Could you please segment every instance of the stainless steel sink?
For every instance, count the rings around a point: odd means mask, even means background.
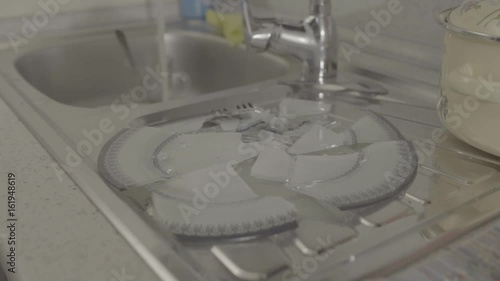
[[[18,59],[15,65],[22,77],[43,94],[56,101],[73,106],[86,107],[98,107],[112,104],[115,100],[120,99],[122,94],[127,94],[135,87],[142,84],[145,76],[157,71],[158,51],[154,32],[150,29],[125,31],[137,68],[131,67],[124,51],[112,32],[95,40],[75,43],[38,50],[26,54]],[[290,68],[285,60],[272,55],[248,52],[241,47],[233,47],[220,37],[207,33],[177,30],[173,30],[164,35],[169,85],[167,92],[175,98],[190,95],[206,94],[239,87],[283,76]],[[143,102],[158,101],[161,94],[161,86],[156,84],[147,90],[149,98],[139,100]],[[150,84],[156,82],[151,79]]]
[[[200,243],[176,239],[161,224],[155,223],[124,193],[117,193],[97,172],[98,155],[107,141],[124,129],[151,126],[198,116],[211,112],[230,110],[246,104],[267,107],[292,92],[286,85],[276,86],[273,80],[299,76],[295,62],[267,54],[254,54],[230,46],[222,39],[210,34],[176,29],[167,32],[165,38],[170,69],[182,83],[174,84],[171,94],[180,98],[161,103],[115,108],[107,107],[141,81],[139,73],[149,67],[154,68],[157,61],[154,30],[137,28],[125,30],[138,71],[133,69],[111,30],[91,34],[33,40],[20,57],[12,51],[0,51],[0,95],[51,154],[60,166],[92,201],[162,280],[238,280],[209,250],[216,242]],[[334,255],[321,255],[321,261],[295,246],[293,233],[288,232],[237,241],[251,246],[255,241],[282,247],[287,256],[287,267],[301,271],[312,260],[317,268],[306,276],[312,280],[324,280],[334,276],[336,280],[353,280],[395,271],[426,255],[499,215],[500,187],[500,162],[446,135],[447,141],[435,134],[440,127],[432,98],[438,90],[426,84],[400,80],[361,69],[345,67],[341,73],[347,81],[358,81],[362,78],[381,83],[389,92],[387,96],[372,97],[350,93],[331,95],[321,92],[300,92],[300,96],[332,102],[332,113],[346,128],[371,110],[383,115],[416,145],[421,162],[415,183],[392,205],[376,210],[366,220],[363,216],[356,227],[358,238],[344,241],[335,246]],[[267,267],[266,251],[253,252],[250,268],[255,265]],[[269,281],[306,279],[284,271],[270,275]],[[387,60],[374,55],[368,61],[380,66]],[[83,160],[74,164],[75,155]],[[224,241],[230,246],[236,241]]]

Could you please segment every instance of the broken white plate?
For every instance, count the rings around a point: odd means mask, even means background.
[[[311,116],[325,114],[330,112],[332,105],[327,103],[314,101],[287,98],[282,100],[279,106],[280,116],[287,118],[294,118],[302,116]]]
[[[232,237],[254,235],[262,232],[266,232],[295,223],[297,218],[296,211],[293,204],[279,197],[268,197],[233,203],[223,204],[213,204],[209,199],[196,205],[189,201],[176,200],[157,192],[152,192],[152,198],[153,210],[155,218],[164,223],[171,232],[177,235],[196,237]]]
[[[289,149],[288,152],[292,154],[304,154],[328,149],[345,144],[345,139],[343,135],[334,132],[320,125],[314,124],[312,128],[295,142]]]
[[[234,163],[229,162],[215,165],[192,172],[183,175],[174,179],[155,184],[155,186],[152,190],[174,199],[194,202],[203,198],[209,198],[211,204],[217,204],[239,202],[259,198],[236,172],[233,168]]]
[[[404,140],[404,138],[397,128],[382,116],[371,111],[368,115],[362,118],[355,122],[351,128],[346,131],[342,133],[348,145],[363,144],[367,144],[379,142],[389,141]]]
[[[249,158],[239,153],[238,148],[242,145],[240,133],[228,132],[218,132],[216,133],[204,133],[186,134],[178,135],[177,137],[166,140],[158,145],[152,156],[154,167],[164,171],[170,170],[180,175],[219,163],[224,163],[230,161],[240,162]]]
[[[271,111],[267,110],[257,110],[257,109],[250,112],[241,115],[241,119],[239,123],[239,125],[236,130],[238,132],[243,132],[248,130],[254,127],[259,124],[265,124],[269,123],[272,117]]]
[[[238,236],[269,231],[296,222],[296,211],[294,205],[284,199],[276,197],[259,197],[239,176],[233,168],[237,163],[256,156],[268,147],[283,145],[277,142],[263,143],[241,143],[241,133],[218,133],[176,134],[162,128],[145,127],[140,129],[124,130],[107,143],[99,157],[99,169],[102,175],[116,187],[121,190],[143,186],[151,191],[151,200],[154,216],[165,223],[172,232],[179,235],[206,237],[229,236]]]
[[[404,140],[404,138],[398,130],[389,122],[383,117],[375,113],[371,113],[353,124],[351,128],[341,133],[337,133],[320,125],[315,124],[290,147],[289,153],[296,154],[306,154],[333,148],[344,145],[368,144],[387,141]]]
[[[356,171],[356,170],[361,164],[364,158],[364,153],[361,152],[344,155],[327,155],[321,156],[299,155],[296,160],[290,184],[297,186],[303,186],[311,184],[329,181],[333,181],[344,177]]]
[[[413,145],[407,141],[390,141],[372,144],[361,151],[350,156],[328,156],[322,160],[318,158],[307,158],[297,162],[297,164],[291,186],[297,191],[320,200],[328,202],[341,209],[348,209],[366,206],[394,196],[402,192],[411,184],[417,171],[418,161]],[[330,172],[336,176],[330,180],[326,169],[321,167],[325,162],[340,169],[337,173],[333,168]],[[320,179],[325,181],[314,183],[315,179]],[[307,164],[316,166],[306,167]],[[347,160],[346,164],[340,163]]]
[[[181,175],[217,164],[232,161],[237,163],[256,156],[258,152],[251,154],[244,151],[245,147],[252,144],[241,143],[241,133],[210,133],[188,134],[177,134],[163,128],[143,127],[145,128],[125,130],[119,133],[106,144],[102,151],[98,161],[98,167],[101,174],[116,187],[121,190],[143,185],[159,179],[166,179]]]
[[[254,157],[258,156],[260,152],[269,147],[284,147],[284,145],[272,139],[264,141],[258,141],[246,143],[242,142],[242,134],[231,132],[216,132],[177,134],[163,128],[146,127],[138,129],[125,130],[119,133],[106,144],[102,150],[98,162],[98,168],[101,174],[111,183],[120,190],[146,185],[152,182],[174,178],[212,166],[229,162],[235,164]]]
[[[279,182],[285,182],[291,177],[294,165],[294,160],[284,150],[277,148],[267,148],[261,152],[258,157],[251,169],[251,175],[256,178],[272,181]]]
[[[106,144],[101,151],[98,161],[98,168],[101,175],[115,187],[120,190],[124,190],[129,188],[146,184],[159,179],[163,179],[170,176],[163,171],[153,168],[153,156],[157,147],[166,140],[175,137],[176,133],[152,127],[146,127],[138,129],[130,129],[121,131]]]
[[[282,147],[286,148],[292,144],[293,144],[293,142],[291,138],[286,136],[281,135],[265,130],[260,130],[258,131],[250,131],[246,133],[243,134],[242,138],[243,142],[247,143],[256,142],[265,143],[269,143],[274,142],[282,144]]]

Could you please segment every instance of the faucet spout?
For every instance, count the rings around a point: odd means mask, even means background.
[[[335,79],[337,75],[337,60],[338,46],[336,26],[334,19],[331,14],[331,0],[311,0],[310,5],[310,15],[298,23],[286,23],[273,18],[259,18],[255,16],[249,4],[249,0],[242,0],[243,16],[245,22],[247,45],[250,49],[259,50],[271,50],[288,54],[296,57],[303,61],[303,68],[301,80],[314,83],[325,83],[325,81]]]

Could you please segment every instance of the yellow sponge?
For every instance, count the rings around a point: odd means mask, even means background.
[[[232,46],[235,46],[244,43],[245,38],[244,34],[244,30],[243,19],[239,13],[231,13],[225,14],[217,13],[214,9],[209,9],[206,13],[206,19],[208,23],[215,27],[218,31],[222,33],[226,40],[230,42]]]

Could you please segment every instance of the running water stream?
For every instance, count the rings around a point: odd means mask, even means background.
[[[165,7],[165,0],[155,0],[154,2],[156,13],[157,36],[158,54],[159,63],[160,71],[165,74],[168,73],[167,64],[166,51],[165,40],[164,40],[166,20]],[[168,80],[164,77],[161,84],[162,92],[161,101],[164,102],[170,98],[168,88],[169,90]]]

